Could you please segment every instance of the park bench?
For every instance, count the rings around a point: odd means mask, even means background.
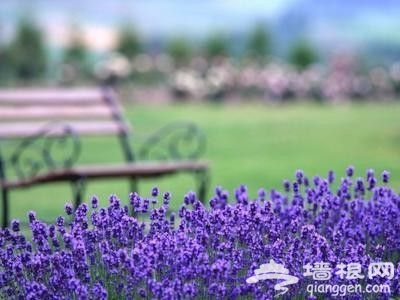
[[[125,120],[114,90],[108,87],[100,88],[86,88],[6,89],[0,90],[0,186],[1,190],[3,227],[7,227],[9,220],[9,192],[13,189],[25,188],[40,184],[55,182],[71,182],[75,207],[81,203],[85,185],[88,180],[124,177],[129,179],[131,191],[137,191],[137,183],[139,179],[152,178],[179,173],[189,173],[195,176],[199,198],[204,201],[207,184],[208,163],[197,159],[205,147],[205,137],[193,123],[174,123],[168,124],[144,140],[139,150],[131,145],[130,125]],[[104,136],[116,136],[117,147],[121,148],[125,162],[114,164],[77,165],[77,161],[83,148],[81,142],[82,136]],[[2,150],[7,147],[13,149],[6,153]],[[163,153],[155,157],[155,153]]]

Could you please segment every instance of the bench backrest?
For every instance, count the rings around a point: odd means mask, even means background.
[[[79,156],[80,150],[79,137],[83,135],[113,135],[119,138],[126,161],[134,161],[133,153],[128,139],[130,128],[128,123],[124,121],[121,108],[116,99],[115,93],[111,88],[104,87],[100,88],[86,88],[6,89],[0,89],[0,147],[3,140],[16,140],[20,143],[9,158],[2,157],[0,148],[0,179],[5,178],[5,164],[11,164],[14,168],[17,177],[24,178],[34,175],[42,169],[53,169],[59,167],[71,167]],[[60,145],[64,139],[73,144],[68,153],[60,162],[53,158],[52,149],[57,138]],[[30,148],[40,143],[39,158],[23,157]],[[25,165],[29,165],[27,172]]]
[[[123,120],[120,107],[115,99],[115,95],[112,89],[108,88],[98,89],[89,88],[69,89],[53,88],[55,89],[18,89],[0,90],[0,138],[6,138],[25,137],[30,136],[38,132],[42,129],[44,125],[52,121],[67,123],[75,131],[81,135],[128,134],[129,128]]]

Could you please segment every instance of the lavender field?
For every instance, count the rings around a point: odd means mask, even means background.
[[[205,207],[192,191],[185,195],[178,211],[169,214],[170,202],[174,200],[169,192],[162,193],[154,187],[150,195],[142,197],[135,193],[129,194],[127,205],[114,195],[110,197],[108,207],[99,207],[98,197],[92,197],[91,203],[81,205],[74,213],[70,204],[65,204],[65,212],[51,225],[42,222],[39,215],[32,211],[27,214],[33,239],[20,234],[20,222],[14,219],[10,229],[0,231],[0,293],[4,298],[45,299],[272,299],[279,294],[281,299],[323,299],[339,297],[345,299],[390,299],[400,293],[399,236],[400,196],[389,186],[390,172],[384,171],[378,175],[370,168],[363,177],[354,177],[354,167],[350,166],[342,176],[331,171],[324,177],[309,177],[301,170],[276,189],[259,189],[256,197],[251,197],[245,184],[239,187],[232,194],[218,186],[209,202],[209,208]],[[329,280],[329,286],[338,286],[322,293],[320,289],[313,290],[313,286],[322,285]],[[358,286],[360,290],[350,292],[349,286]],[[332,188],[335,180],[340,183],[338,189]],[[295,280],[275,282],[272,278]],[[268,277],[271,273],[282,277]]]

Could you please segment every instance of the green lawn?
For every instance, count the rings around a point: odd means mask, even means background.
[[[283,178],[292,178],[295,170],[300,168],[310,175],[325,175],[330,168],[342,175],[347,165],[352,164],[356,167],[356,175],[363,175],[367,168],[374,168],[378,173],[387,168],[392,174],[392,186],[400,189],[400,103],[375,104],[330,106],[326,105],[302,104],[276,106],[256,104],[248,105],[200,105],[186,104],[167,106],[126,106],[126,113],[134,129],[133,140],[136,132],[140,134],[150,133],[169,122],[180,120],[189,120],[198,124],[204,131],[207,137],[207,148],[204,158],[210,161],[212,166],[210,195],[215,186],[220,185],[232,192],[240,183],[248,186],[252,196],[254,197],[259,187],[272,188],[280,188]],[[54,184],[11,192],[11,216],[25,220],[27,210],[35,210],[42,219],[51,220],[63,211],[63,204],[72,199],[69,184]],[[83,145],[84,152],[80,162],[119,161],[121,157],[116,140],[92,138]],[[173,207],[178,208],[184,193],[194,188],[194,180],[189,176],[177,176],[173,178],[144,182],[139,185],[142,194],[147,196],[152,186],[157,185],[164,191],[171,191],[173,195]],[[110,194],[115,193],[127,203],[129,190],[125,180],[91,182],[86,189],[86,200],[93,194],[100,196],[104,204]]]

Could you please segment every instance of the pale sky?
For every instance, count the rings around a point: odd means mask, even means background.
[[[115,0],[111,1],[93,0],[0,0],[0,42],[7,41],[12,34],[14,24],[23,11],[32,11],[44,30],[51,45],[57,47],[67,44],[71,23],[75,21],[80,24],[83,30],[87,46],[94,50],[103,51],[114,47],[117,38],[116,31],[123,21],[130,21],[144,38],[177,35],[184,35],[194,38],[203,37],[214,30],[241,33],[248,31],[257,22],[272,22],[278,20],[281,15],[292,9],[296,12],[301,11],[308,17],[311,25],[307,29],[308,36],[317,43],[323,45],[346,45],[370,40],[382,42],[393,41],[400,43],[400,33],[398,29],[400,25],[400,3],[395,0],[330,0],[326,2],[315,0]],[[280,30],[286,30],[285,24],[281,24]]]

